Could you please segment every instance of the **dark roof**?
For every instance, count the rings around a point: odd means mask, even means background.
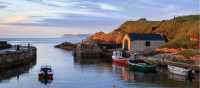
[[[131,40],[131,41],[136,40],[165,40],[165,38],[159,34],[139,34],[135,33],[132,33],[128,34]]]

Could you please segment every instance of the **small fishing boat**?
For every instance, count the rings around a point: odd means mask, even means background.
[[[156,71],[156,67],[155,66],[145,62],[146,61],[140,60],[139,59],[133,60],[129,59],[128,62],[128,66],[129,70],[137,71],[146,73],[151,72],[155,72]]]
[[[189,69],[184,68],[170,65],[168,65],[168,68],[169,72],[173,73],[174,74],[180,75],[187,76],[188,74]]]
[[[117,65],[125,66],[129,64],[128,63],[126,56],[125,58],[125,55],[123,55],[123,51],[121,50],[115,50],[114,52],[113,50],[112,61],[113,63]]]
[[[39,74],[38,73],[39,80],[53,80],[53,73],[51,67],[47,65],[43,65],[45,66],[41,66],[41,68]]]

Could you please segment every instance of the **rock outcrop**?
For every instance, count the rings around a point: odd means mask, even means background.
[[[76,44],[74,44],[69,42],[65,42],[57,45],[54,46],[57,48],[61,48],[67,50],[74,50],[76,48]]]
[[[107,42],[112,43],[121,44],[121,40],[122,40],[124,34],[119,32],[103,33],[105,32],[98,32],[94,34],[89,37],[88,39],[93,41],[100,42]]]

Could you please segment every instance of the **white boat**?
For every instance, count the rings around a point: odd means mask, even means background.
[[[113,51],[112,59],[116,59],[123,58],[122,53],[122,51],[118,50],[114,50],[116,51]]]
[[[189,69],[187,69],[180,67],[169,65],[168,66],[169,73],[170,72],[174,74],[180,75],[187,76],[188,74]]]
[[[117,51],[113,51],[112,60],[114,64],[123,65],[125,66],[128,65],[127,58],[125,57],[123,57],[123,51],[121,50],[115,50]]]

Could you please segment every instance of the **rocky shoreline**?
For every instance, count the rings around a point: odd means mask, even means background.
[[[54,46],[54,47],[63,49],[68,50],[74,50],[76,48],[77,44],[74,44],[69,42],[65,42],[60,44]]]

